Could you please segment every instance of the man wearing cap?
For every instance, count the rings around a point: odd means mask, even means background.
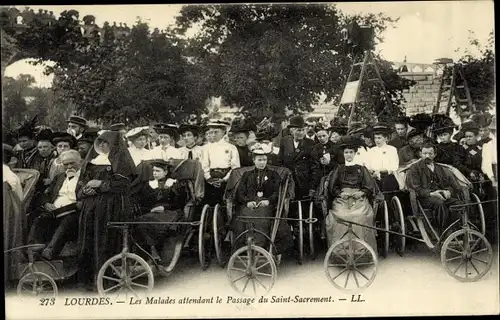
[[[407,138],[408,130],[408,118],[406,117],[401,117],[397,119],[396,120],[394,124],[395,129],[395,133],[393,137],[388,143],[389,145],[393,146],[398,150],[407,145],[408,145],[408,136]]]
[[[82,135],[82,136],[77,142],[77,150],[82,158],[83,159],[85,159],[87,155],[94,143],[98,136],[98,133],[99,129],[97,128],[88,128]]]
[[[375,145],[367,151],[366,158],[366,166],[372,175],[376,180],[380,187],[381,191],[394,191],[399,189],[398,183],[393,174],[399,169],[399,158],[397,149],[393,146],[387,144],[389,138],[391,134],[392,130],[389,125],[382,123],[378,123],[372,127]]]
[[[13,147],[4,143],[3,146],[3,158],[2,156],[3,164],[3,183],[7,182],[11,188],[13,192],[17,195],[20,201],[24,200],[23,199],[23,191],[20,179],[11,169],[9,166],[9,164],[14,156]]]
[[[181,159],[182,155],[180,151],[171,143],[176,141],[177,129],[176,125],[169,124],[165,124],[161,123],[156,125],[152,128],[157,132],[160,145],[152,149],[151,153],[152,159],[162,159],[166,161],[170,159]]]
[[[408,121],[411,127],[415,128],[407,133],[408,143],[409,144],[398,150],[399,162],[400,166],[405,166],[416,160],[420,159],[420,149],[424,142],[430,142],[426,135],[426,132],[433,123],[432,118],[429,114],[420,113],[413,116]]]
[[[437,154],[434,160],[436,162],[450,165],[456,168],[465,175],[468,171],[465,165],[465,155],[464,148],[456,142],[451,141],[453,132],[456,126],[452,119],[448,117],[442,117],[435,122],[432,127],[432,131],[438,137],[440,141],[437,145]]]
[[[153,160],[153,156],[150,150],[146,149],[146,145],[148,144],[148,138],[152,136],[148,127],[137,127],[127,132],[126,137],[132,144],[128,149],[129,152],[133,160],[136,167],[143,161]]]
[[[71,239],[75,241],[77,237],[78,215],[76,214],[79,205],[76,198],[76,188],[79,177],[82,160],[79,153],[75,150],[69,150],[61,153],[60,158],[64,169],[63,173],[59,173],[49,187],[43,198],[43,212],[34,222],[30,231],[29,240],[30,243],[48,243],[41,254],[45,259],[50,260],[61,251],[65,243]]]
[[[40,174],[39,181],[37,188],[39,191],[43,191],[41,188],[48,185],[51,181],[49,176],[50,166],[52,161],[56,155],[52,140],[53,136],[52,132],[48,129],[44,129],[38,134],[37,139],[38,140],[37,147],[37,152],[35,153],[28,159],[26,168],[38,170]]]
[[[61,155],[64,152],[73,149],[75,149],[77,141],[75,137],[68,133],[62,132],[54,133],[52,141],[56,148],[57,155]],[[64,171],[64,167],[60,159],[57,157],[52,160],[50,165],[49,174],[49,179],[52,181],[56,176]]]
[[[200,129],[197,125],[189,124],[181,124],[178,131],[184,142],[184,146],[179,149],[181,155],[181,159],[186,159],[197,160],[201,162],[203,155],[203,147],[197,144],[200,133]]]
[[[233,136],[232,138],[235,145],[238,151],[240,162],[240,166],[243,167],[252,166],[253,164],[252,155],[249,148],[247,144],[249,136],[250,128],[242,121],[238,123],[234,123],[231,127],[230,132]]]
[[[72,135],[77,139],[80,139],[83,133],[87,128],[88,127],[87,122],[87,120],[81,117],[77,116],[71,116],[67,121],[68,125],[67,132],[68,133]]]
[[[292,172],[296,185],[296,198],[301,199],[313,195],[315,191],[315,186],[312,185],[311,177],[312,171],[312,165],[313,161],[312,157],[313,141],[305,138],[305,124],[304,119],[300,116],[295,116],[290,119],[290,124],[288,125],[291,135],[282,138],[278,157],[279,163],[285,167],[289,168]]]
[[[230,124],[224,121],[216,120],[208,122],[207,127],[213,131],[213,135],[214,142],[208,144],[204,147],[203,156],[201,163],[204,172],[204,176],[207,183],[206,188],[206,198],[209,199],[210,204],[215,204],[222,200],[225,185],[228,179],[232,169],[239,168],[240,164],[239,154],[237,149],[234,145],[227,142],[223,139],[226,131]]]

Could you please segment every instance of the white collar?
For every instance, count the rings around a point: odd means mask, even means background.
[[[158,189],[159,187],[159,185],[158,180],[150,180],[148,183],[151,188],[154,189]],[[167,178],[165,183],[165,187],[171,187],[177,180],[169,178]]]
[[[160,145],[156,148],[160,148],[162,150],[166,150],[170,148],[174,148],[170,145],[164,146]]]
[[[111,164],[108,158],[108,154],[100,154],[95,158],[90,161],[90,162],[95,165],[111,165]]]
[[[345,165],[346,167],[351,166],[353,166],[357,164],[353,161],[349,162],[345,161]]]

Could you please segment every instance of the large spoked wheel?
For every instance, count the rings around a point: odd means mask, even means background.
[[[271,255],[264,249],[258,246],[252,245],[248,245],[238,249],[231,257],[228,263],[227,270],[227,276],[233,289],[241,294],[249,296],[258,296],[267,294],[271,290],[275,283],[277,276],[277,270],[276,265]],[[249,289],[250,282],[253,289]]]
[[[57,297],[58,293],[57,285],[53,278],[46,274],[41,272],[35,272],[24,275],[19,281],[17,287],[17,293],[19,296],[36,297],[42,296],[49,297]]]
[[[324,261],[324,267],[326,275],[332,285],[341,290],[346,291],[360,290],[369,287],[374,280],[376,275],[378,262],[376,254],[372,247],[362,240],[355,238],[350,239],[342,239],[337,241],[329,248]]]
[[[217,204],[214,209],[213,220],[213,233],[215,249],[216,258],[219,266],[224,267],[228,260],[230,252],[230,243],[228,248],[224,240],[229,231],[227,225],[226,227],[226,222],[228,218],[224,219],[224,215],[219,204]]]
[[[484,236],[486,232],[486,227],[485,216],[484,212],[483,207],[479,198],[475,193],[471,193],[471,200],[475,203],[476,203],[475,209],[479,219],[480,225],[480,231]]]
[[[127,300],[129,296],[129,292],[136,297],[144,297],[153,290],[154,284],[154,279],[153,272],[147,262],[142,258],[135,254],[127,252],[115,255],[106,261],[98,272],[97,281],[97,287],[99,295],[104,296],[108,296],[115,295],[117,299],[125,297]]]
[[[211,236],[209,232],[209,213],[210,205],[205,205],[202,211],[198,233],[198,251],[199,261],[201,266],[203,270],[207,269],[210,263],[210,241]]]
[[[377,231],[377,237],[379,246],[380,244],[381,250],[381,254],[384,258],[388,256],[389,248],[389,241],[390,241],[388,232]],[[378,221],[378,227],[386,231],[389,231],[389,223],[388,208],[387,203],[388,202],[384,201],[382,207],[378,210],[382,210],[383,211],[379,213]]]
[[[299,264],[302,264],[304,260],[304,231],[303,220],[302,222],[303,217],[302,202],[298,200],[298,219],[299,217],[298,226],[298,243],[299,255],[298,260]]]
[[[441,249],[441,261],[447,273],[456,279],[463,282],[472,282],[481,279],[491,268],[493,261],[493,253],[491,245],[485,237],[478,231],[466,229],[462,229],[454,232],[445,240]]]
[[[393,224],[394,228],[393,232],[394,231],[402,235],[400,236],[391,235],[395,239],[396,251],[398,253],[401,255],[405,252],[406,240],[406,236],[405,238],[406,232],[405,219],[401,202],[397,196],[395,196],[391,199],[394,216],[395,218]]]
[[[317,257],[315,255],[314,236],[314,224],[312,223],[308,223],[309,241],[309,247],[311,259],[313,260]],[[314,217],[314,203],[312,200],[309,205],[309,220],[312,221]]]

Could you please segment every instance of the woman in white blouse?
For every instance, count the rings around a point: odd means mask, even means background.
[[[373,131],[375,146],[369,149],[366,154],[366,166],[367,168],[378,183],[382,191],[394,191],[399,189],[398,183],[393,174],[399,169],[399,158],[397,149],[393,146],[387,144],[389,138],[391,134],[391,127],[380,122],[373,127]]]
[[[132,144],[128,149],[129,152],[133,160],[136,167],[143,161],[152,160],[153,158],[152,151],[145,148],[147,147],[148,141],[151,135],[148,127],[137,127],[127,132],[126,137]]]

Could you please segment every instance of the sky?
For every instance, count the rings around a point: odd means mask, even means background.
[[[388,16],[400,19],[394,26],[387,29],[384,34],[384,43],[378,45],[376,51],[381,53],[386,60],[400,62],[406,57],[408,62],[417,63],[431,63],[437,58],[449,57],[456,60],[463,55],[465,48],[469,47],[469,29],[481,43],[486,45],[489,33],[494,29],[494,8],[493,1],[477,0],[476,1],[388,2],[374,2],[336,3],[337,7],[346,14],[363,13],[377,13],[381,12]],[[131,27],[140,16],[142,21],[148,22],[152,28],[162,29],[173,23],[183,5],[90,5],[86,6],[79,5],[75,6],[29,6],[36,11],[40,9],[51,11],[57,16],[64,10],[75,9],[80,13],[80,19],[89,13],[96,17],[96,23],[101,26],[106,21],[113,23],[113,21],[126,23]],[[31,66],[26,60],[11,64],[6,70],[5,76],[16,77],[22,73],[34,75],[38,86],[49,87],[53,77],[43,75],[43,66]],[[21,11],[24,7],[18,7]]]

